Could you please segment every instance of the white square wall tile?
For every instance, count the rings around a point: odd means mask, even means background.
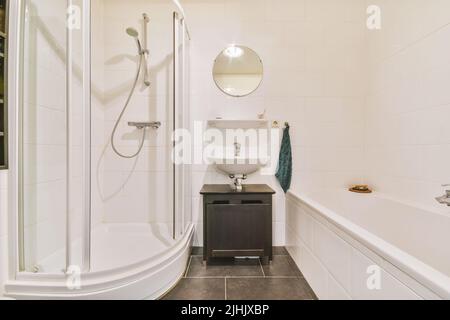
[[[203,220],[203,198],[194,196],[193,198],[192,196],[192,221],[195,223],[201,223]]]
[[[216,179],[214,178],[217,176],[215,172],[193,172],[192,175],[192,192],[193,196],[200,195],[199,193],[203,186],[203,185],[208,184],[213,184],[218,183]]]
[[[238,0],[226,0],[225,3],[225,16],[227,20],[234,21],[240,21],[240,22],[249,20],[257,22],[265,20],[265,9],[260,0],[248,0],[244,1]]]
[[[279,0],[266,0],[266,19],[269,21],[292,21],[301,20],[305,18],[305,0],[284,0],[281,5]]]
[[[282,195],[277,195],[273,197],[273,216],[272,218],[273,222],[277,222],[284,223],[286,218],[285,219],[286,207],[286,202],[284,194]]]

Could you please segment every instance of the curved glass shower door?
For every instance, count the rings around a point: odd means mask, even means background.
[[[180,80],[180,71],[175,65],[174,30],[173,20],[174,4],[169,0],[164,1],[148,0],[110,1],[92,0],[92,16],[96,17],[92,26],[92,63],[92,139],[93,143],[92,164],[92,212],[91,271],[109,270],[148,261],[172,249],[182,233],[180,213],[175,207],[180,197],[174,196],[183,190],[176,189],[175,168],[172,161],[172,135],[176,119],[174,111],[183,111],[175,108],[175,79]],[[130,96],[140,61],[138,47],[148,52],[146,61],[142,61],[136,88]],[[129,122],[161,122],[158,128],[138,129]],[[114,151],[111,145],[112,132],[129,97],[129,103],[121,118],[114,136],[114,143],[118,153]],[[131,155],[137,152],[144,135],[143,150],[134,158],[124,158],[117,154]],[[149,85],[145,83],[146,63]]]
[[[83,13],[85,1],[79,0],[66,1],[56,0],[25,0],[20,2],[21,18],[21,91],[19,116],[21,127],[19,134],[19,218],[20,270],[37,273],[64,273],[70,265],[83,270],[83,226],[85,203],[90,200],[84,196],[87,172],[85,164],[87,136],[88,132],[85,123],[88,106],[84,103],[86,76],[88,71],[85,67]]]
[[[66,272],[95,272],[122,268],[152,261],[175,247],[191,224],[190,166],[174,166],[172,159],[172,135],[175,128],[189,128],[187,92],[188,64],[187,45],[189,41],[183,20],[172,13],[177,9],[172,1],[148,0],[111,1],[107,0],[20,0],[21,14],[21,86],[19,118],[19,185],[18,190],[20,271],[48,274],[62,274]],[[148,70],[142,69],[127,109],[120,121],[119,116],[131,92],[142,53],[137,48],[147,48]],[[115,145],[121,154],[134,154],[138,149],[144,136],[142,151],[135,158],[122,158],[111,147],[111,135],[117,122]],[[160,127],[142,129],[131,124],[138,122],[159,122]],[[146,84],[146,73],[151,86]],[[130,36],[129,27],[134,29]]]

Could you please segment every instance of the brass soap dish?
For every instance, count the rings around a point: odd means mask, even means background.
[[[366,185],[356,185],[350,188],[349,189],[350,192],[358,193],[362,193],[367,194],[372,193],[372,190]]]

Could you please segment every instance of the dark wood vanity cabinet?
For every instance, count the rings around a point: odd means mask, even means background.
[[[272,260],[272,197],[275,192],[268,185],[244,185],[243,190],[239,192],[232,190],[229,185],[205,185],[200,192],[203,196],[204,241],[203,245],[204,251],[204,260],[211,262],[216,258],[255,256],[263,257]]]

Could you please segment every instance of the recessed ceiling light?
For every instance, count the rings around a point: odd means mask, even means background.
[[[244,52],[242,48],[234,46],[231,46],[224,50],[224,54],[229,57],[232,58],[237,58],[243,55]]]

